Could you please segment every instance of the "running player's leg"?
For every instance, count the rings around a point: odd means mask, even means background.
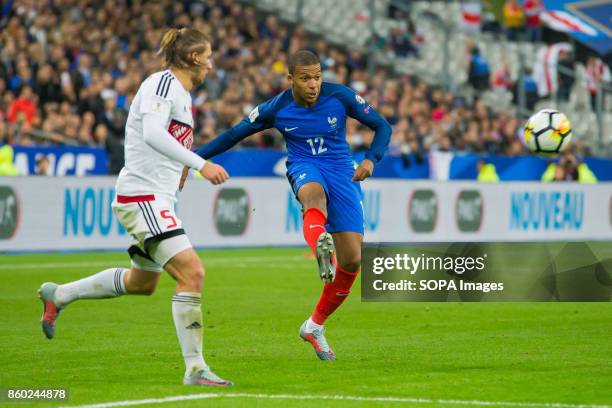
[[[128,250],[132,265],[130,269],[118,267],[106,269],[88,277],[61,285],[51,282],[44,283],[39,289],[38,293],[43,303],[43,315],[41,321],[43,331],[47,338],[52,339],[55,333],[55,324],[60,311],[69,304],[79,299],[95,299],[110,298],[128,294],[152,294],[159,279],[159,273],[164,269],[152,259],[144,247],[144,241],[156,233],[151,230],[148,213],[144,212],[140,202],[127,204],[114,203],[113,207],[118,219],[132,238],[132,245]]]
[[[204,274],[204,269],[200,260],[185,235],[181,235],[160,242],[155,248],[151,248],[153,256],[161,259],[171,257],[164,264],[164,268],[177,282],[175,294],[172,299],[172,312],[176,330],[186,368],[183,383],[187,385],[220,386],[232,386],[231,382],[222,379],[213,373],[205,362],[203,354],[203,326],[201,306],[201,296]]]
[[[42,329],[47,338],[52,339],[55,333],[55,322],[61,310],[74,301],[81,299],[100,299],[118,297],[126,294],[139,295],[149,295],[153,293],[159,279],[159,273],[154,273],[133,266],[129,269],[119,267],[106,269],[95,274],[79,280],[60,285],[52,282],[47,282],[40,286],[38,293],[43,305],[43,314],[41,320]],[[158,272],[162,269],[157,266]]]

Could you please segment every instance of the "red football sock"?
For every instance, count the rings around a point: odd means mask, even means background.
[[[323,212],[316,208],[310,208],[304,213],[303,234],[305,239],[308,245],[311,249],[314,255],[316,252],[316,248],[317,240],[322,233],[326,232],[325,225],[326,221],[326,217]]]
[[[351,288],[359,272],[359,270],[355,272],[349,272],[337,266],[337,271],[336,276],[333,282],[324,286],[322,294],[311,317],[315,323],[322,325],[325,321],[344,301],[348,297]]]

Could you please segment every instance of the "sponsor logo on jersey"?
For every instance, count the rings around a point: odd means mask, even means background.
[[[361,95],[356,94],[355,96],[356,100],[359,104],[364,104],[366,103],[365,99],[360,96]]]
[[[19,204],[16,193],[11,187],[5,186],[0,186],[0,240],[9,239],[13,237],[17,229],[19,216]]]
[[[409,213],[408,215],[410,224],[413,231],[419,233],[429,233],[434,231],[436,223],[438,210],[438,200],[433,190],[427,189],[420,190],[415,190],[412,195],[409,202]]]
[[[476,190],[462,190],[459,194],[457,198],[455,210],[457,226],[461,232],[475,232],[479,230],[482,222],[483,208],[483,201],[480,192]]]
[[[241,188],[224,188],[218,193],[214,206],[214,218],[217,231],[221,236],[236,236],[243,235],[246,231],[250,215],[250,201],[247,192]]]
[[[168,128],[168,132],[181,144],[188,149],[191,149],[193,142],[193,131],[192,127],[184,123],[172,119]]]

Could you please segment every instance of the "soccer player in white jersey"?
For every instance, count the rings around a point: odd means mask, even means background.
[[[153,294],[163,268],[177,281],[176,292],[172,299],[172,312],[178,338],[186,366],[183,383],[187,385],[228,386],[233,384],[216,376],[204,361],[202,350],[202,329],[201,294],[204,272],[201,262],[188,239],[174,210],[176,193],[184,166],[194,169],[215,185],[225,182],[229,175],[221,166],[206,162],[190,150],[193,142],[193,123],[190,90],[202,82],[211,68],[211,42],[207,35],[193,29],[183,28],[167,30],[162,39],[159,53],[165,56],[167,70],[153,74],[142,83],[131,105],[126,127],[125,146],[125,166],[120,172],[116,185],[117,195],[112,205],[117,218],[133,239],[128,251],[131,258],[131,269],[111,268],[80,280],[64,284],[44,283],[38,291],[43,304],[42,328],[47,338],[54,338],[55,322],[61,310],[78,299],[95,299],[115,297],[123,295],[148,295]]]

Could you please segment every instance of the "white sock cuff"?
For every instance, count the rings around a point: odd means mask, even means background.
[[[121,268],[117,268],[115,269],[114,278],[114,287],[116,292],[118,296],[126,294],[125,282],[124,281],[125,274],[128,270],[129,269]]]
[[[185,303],[193,305],[198,305],[198,307],[201,303],[201,294],[196,292],[180,292],[175,294],[172,298],[173,303],[174,302],[181,303]]]

